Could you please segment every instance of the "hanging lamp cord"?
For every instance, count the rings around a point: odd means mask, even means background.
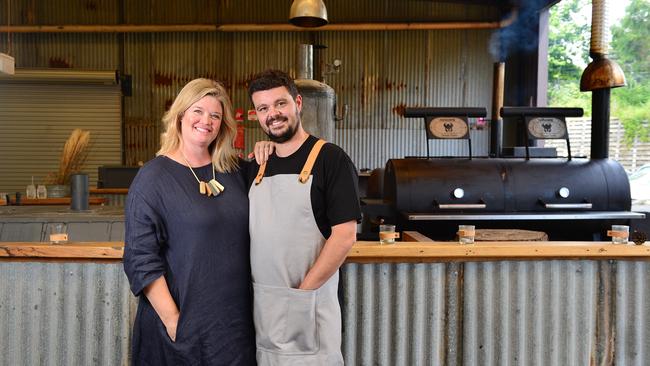
[[[11,14],[11,0],[7,0],[7,47],[6,51],[8,55],[12,54],[12,42],[10,30]]]

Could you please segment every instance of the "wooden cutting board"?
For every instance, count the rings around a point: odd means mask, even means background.
[[[475,229],[475,241],[548,241],[548,235],[545,233],[540,231],[536,231],[513,229]]]

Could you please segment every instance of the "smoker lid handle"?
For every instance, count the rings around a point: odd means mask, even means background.
[[[486,209],[487,205],[484,203],[480,203],[478,204],[438,204],[438,208],[441,209]]]
[[[550,203],[544,203],[544,207],[548,209],[592,209],[593,206],[592,203],[561,203],[563,204],[557,203],[552,204]]]
[[[500,109],[500,117],[516,117],[520,116],[541,117],[560,116],[567,117],[579,117],[583,116],[583,108],[570,108],[554,107],[550,108],[540,107],[513,107],[505,106]]]
[[[446,108],[430,107],[406,107],[404,110],[404,117],[408,118],[431,117],[487,117],[487,109],[484,107],[470,107],[454,108],[450,107]]]

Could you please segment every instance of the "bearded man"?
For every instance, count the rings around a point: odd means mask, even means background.
[[[254,105],[260,126],[275,144],[275,153],[262,165],[253,164],[250,177],[249,199],[250,203],[249,224],[251,243],[251,264],[254,294],[254,317],[256,332],[258,365],[344,365],[341,350],[341,312],[337,295],[339,277],[338,271],[356,239],[356,223],[361,217],[358,196],[356,169],[349,157],[342,149],[308,134],[302,127],[301,119],[302,99],[293,80],[285,72],[268,69],[249,80],[249,95]]]

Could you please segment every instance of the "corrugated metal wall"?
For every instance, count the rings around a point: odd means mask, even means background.
[[[444,365],[447,350],[453,346],[446,344],[447,323],[445,316],[449,303],[446,294],[447,285],[454,277],[446,278],[446,264],[437,264],[381,264],[371,265],[349,264],[344,267],[342,281],[344,292],[344,299],[342,311],[344,318],[343,343],[342,347],[346,365],[407,365],[411,366],[424,365]]]
[[[159,136],[161,115],[184,83],[195,77],[206,76],[221,80],[230,90],[234,106],[246,110],[251,108],[244,83],[253,73],[272,67],[288,70],[293,74],[295,49],[298,43],[314,43],[327,46],[316,59],[325,64],[339,58],[343,63],[339,73],[326,75],[326,80],[338,94],[338,105],[350,105],[348,117],[338,124],[335,141],[349,153],[358,168],[382,168],[388,158],[425,154],[425,146],[416,131],[421,131],[422,123],[416,119],[404,119],[397,114],[404,106],[491,106],[492,62],[488,52],[489,30],[444,30],[440,31],[202,33],[108,34],[13,34],[13,53],[18,67],[63,67],[117,70],[133,76],[133,96],[124,98],[124,122],[127,126],[143,124],[150,130],[149,136]],[[97,0],[71,3],[64,0],[41,2],[12,0],[12,24],[88,24],[285,23],[291,2],[255,0],[242,1],[224,0],[215,2],[195,1],[147,1]],[[355,22],[474,21],[498,18],[496,9],[478,5],[463,5],[419,1],[329,0],[327,4],[330,21],[334,23]],[[136,147],[127,129],[126,163],[130,165],[152,158],[156,149]],[[257,122],[246,122],[246,148],[264,137]],[[447,156],[465,155],[458,146],[444,142],[432,142],[432,148]],[[474,146],[487,145],[487,134],[480,134]],[[485,155],[477,147],[475,155]]]
[[[87,157],[82,171],[88,174],[91,186],[95,186],[97,179],[97,168],[102,165],[121,164],[121,103],[119,86],[113,85],[73,85],[62,83],[9,82],[5,80],[0,81],[0,192],[25,192],[25,187],[34,180],[34,184],[48,184],[47,175],[58,171],[60,158],[66,141],[75,127],[90,131],[90,140]]]
[[[463,318],[463,359],[465,364],[478,365],[589,365],[595,336],[597,288],[597,261],[550,261],[545,262],[481,262],[464,264]]]
[[[615,305],[616,313],[616,341],[614,349],[617,365],[633,365],[638,366],[647,365],[650,359],[650,267],[647,262],[616,262],[616,285],[615,289],[616,299]]]
[[[412,264],[346,264],[342,272],[344,327],[343,347],[346,365],[559,365],[647,365],[650,347],[650,307],[647,296],[650,291],[650,263],[638,261],[556,261],[518,261]]]
[[[0,365],[71,365],[129,365],[130,331],[136,308],[136,300],[130,292],[121,263],[109,264],[85,263],[38,263],[0,262],[0,353]]]
[[[347,264],[343,266],[341,281],[343,289],[343,351],[346,365],[410,366],[431,365],[646,365],[650,346],[650,308],[647,299],[650,288],[650,263],[646,261],[512,261],[460,263],[378,264]],[[127,365],[129,355],[130,329],[135,313],[136,299],[130,294],[121,264],[0,262],[0,365]]]

